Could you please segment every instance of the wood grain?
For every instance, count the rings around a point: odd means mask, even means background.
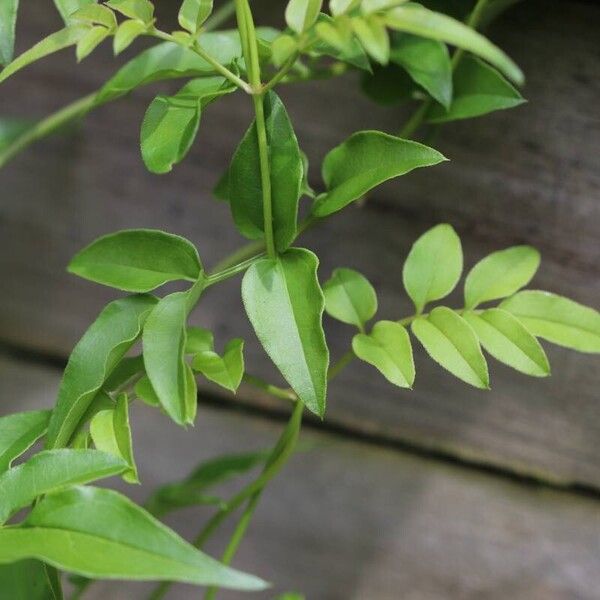
[[[271,592],[251,596],[259,600],[272,600],[278,592],[293,590],[303,591],[309,600],[506,600],[595,600],[600,586],[600,504],[597,500],[517,483],[459,467],[351,441],[346,438],[304,430],[301,442],[303,448],[266,492],[234,565],[265,577],[275,585]],[[273,444],[283,424],[230,411],[200,406],[197,425],[184,433],[155,410],[142,406],[132,410],[134,441],[142,487],[110,483],[141,502],[153,486],[185,475],[198,461],[227,452],[265,448]],[[2,416],[12,411],[51,406],[60,372],[0,356]],[[151,586],[147,584],[100,584],[90,587],[86,599],[143,600]],[[211,511],[189,508],[169,520],[186,537],[192,537]],[[178,585],[168,597],[174,600],[198,598],[198,588]],[[225,529],[208,549],[214,555],[221,553],[227,538]],[[221,593],[220,600],[244,599],[243,594]]]
[[[452,161],[381,187],[363,209],[351,208],[302,239],[302,244],[319,251],[322,279],[336,266],[356,267],[372,279],[380,296],[380,318],[400,317],[411,310],[401,285],[401,264],[413,240],[434,222],[450,221],[463,237],[468,267],[489,251],[528,241],[542,250],[543,266],[532,284],[598,307],[600,284],[600,168],[597,147],[600,119],[595,108],[599,91],[597,29],[600,7],[586,3],[532,0],[513,9],[490,33],[521,64],[528,76],[526,107],[444,127],[435,143]],[[210,199],[210,191],[250,119],[247,99],[238,94],[208,108],[191,155],[167,177],[145,173],[137,148],[139,127],[145,107],[159,86],[102,108],[88,118],[76,135],[59,136],[36,145],[0,172],[3,202],[0,207],[1,268],[6,292],[0,296],[0,338],[19,347],[64,357],[112,292],[68,276],[63,269],[74,252],[100,234],[126,227],[161,227],[193,239],[208,267],[243,241],[232,230],[227,207]],[[353,366],[331,388],[327,420],[348,429],[536,477],[600,489],[600,432],[599,373],[597,359],[551,348],[554,377],[544,381],[528,379],[493,363],[491,393],[481,393],[454,381],[418,351],[416,391],[408,394],[391,387],[366,365]],[[311,180],[319,187],[318,160],[357,127],[397,131],[405,113],[378,107],[363,99],[351,77],[316,85],[305,85],[283,91],[301,143],[312,159]],[[40,116],[93,89],[116,68],[108,49],[90,58],[85,69],[52,57],[4,84],[0,111],[19,116]],[[241,307],[238,281],[230,281],[218,296],[212,291],[192,318],[215,331],[219,344],[236,335],[247,338],[247,362],[252,372],[270,374],[272,370],[250,331]],[[23,4],[19,45],[23,48],[57,25],[52,9]],[[328,335],[335,356],[347,347],[350,330],[328,321]],[[246,390],[238,400],[272,406],[272,402]]]

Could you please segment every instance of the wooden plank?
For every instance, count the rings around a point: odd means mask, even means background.
[[[301,440],[305,447],[265,493],[235,565],[268,578],[276,586],[269,593],[253,595],[257,600],[272,599],[278,591],[301,590],[312,600],[395,600],[399,598],[459,600],[471,598],[546,600],[595,600],[600,584],[600,503],[595,499],[523,484],[464,468],[305,429]],[[265,448],[272,445],[283,425],[243,414],[201,406],[196,427],[183,432],[157,412],[144,406],[135,408],[131,419],[142,486],[118,486],[141,502],[152,487],[186,474],[198,461],[226,452]],[[2,412],[51,406],[59,372],[0,356],[0,374],[2,381]],[[93,599],[132,600],[147,598],[148,584],[95,584],[85,598]],[[210,511],[188,508],[169,522],[187,537],[192,537]],[[197,589],[179,585],[168,598],[181,600],[199,596]],[[225,530],[208,549],[217,556],[227,540]],[[222,593],[219,599],[239,598],[243,595]]]
[[[592,110],[598,91],[594,22],[600,11],[594,4],[530,1],[511,12],[492,34],[522,65],[529,77],[526,92],[531,101],[525,108],[445,127],[436,143],[453,161],[382,187],[365,209],[352,209],[303,238],[302,243],[319,251],[324,279],[335,266],[351,266],[365,272],[379,289],[381,317],[396,317],[411,311],[401,285],[401,264],[414,238],[430,225],[444,220],[456,225],[464,239],[468,266],[493,249],[527,241],[539,246],[545,260],[533,286],[553,290],[594,306],[600,293],[600,219],[598,154],[595,149],[600,122]],[[209,192],[250,118],[246,97],[235,95],[211,107],[202,124],[199,139],[188,159],[167,177],[145,173],[136,148],[140,119],[152,92],[146,89],[119,103],[104,107],[87,120],[78,136],[58,137],[35,146],[0,172],[0,183],[4,196],[0,224],[3,247],[0,266],[11,289],[0,297],[0,338],[19,346],[64,357],[101,306],[114,293],[69,277],[63,270],[72,253],[101,233],[128,227],[163,227],[193,239],[208,267],[242,241],[231,229],[228,208],[209,199]],[[419,353],[417,386],[412,395],[390,387],[367,366],[352,367],[330,390],[328,421],[346,428],[530,475],[599,488],[600,484],[600,406],[598,400],[599,373],[596,359],[551,348],[554,376],[544,381],[528,379],[492,364],[493,392],[482,394],[454,381]],[[283,92],[303,144],[315,166],[324,153],[356,128],[398,129],[402,113],[373,106],[362,98],[350,78],[322,84],[301,86]],[[108,52],[91,58],[87,70],[50,59],[3,85],[2,112],[38,116],[96,87],[115,66]],[[218,296],[212,290],[193,319],[214,329],[220,342],[239,334],[247,339],[247,361],[254,373],[272,373],[243,316],[237,281],[228,282]],[[55,25],[48,8],[23,6],[21,45],[25,47]],[[347,347],[349,330],[328,321],[328,334],[335,356]],[[246,392],[239,399],[272,406],[268,400]],[[318,186],[317,168],[311,174]]]

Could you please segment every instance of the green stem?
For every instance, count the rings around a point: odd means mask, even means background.
[[[293,390],[280,387],[269,383],[258,377],[245,373],[243,377],[243,382],[266,392],[271,395],[280,399],[296,401],[297,397]]]
[[[235,14],[235,5],[234,0],[228,0],[227,2],[213,12],[212,14],[202,27],[202,32],[208,32],[214,30],[225,22]]]
[[[226,280],[249,268],[254,262],[263,256],[263,253],[254,255],[249,258],[231,266],[224,268],[209,275],[206,280],[204,288],[206,288]]]

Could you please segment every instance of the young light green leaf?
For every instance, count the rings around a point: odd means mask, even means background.
[[[405,174],[417,168],[435,165],[445,160],[444,156],[435,150],[419,143],[406,140],[376,131],[362,131],[354,134],[327,154],[323,162],[322,173],[327,189],[325,193],[318,196],[313,207],[313,215],[321,217],[326,216],[335,212],[361,197],[370,190],[385,181]]]
[[[76,47],[76,57],[78,62],[80,62],[90,54],[101,43],[110,35],[110,31],[105,26],[93,26],[78,40]]]
[[[408,34],[397,34],[392,37],[392,45],[390,53],[390,61],[404,68],[415,82],[422,87],[438,102],[446,108],[451,104],[453,91],[452,68],[448,50],[445,44],[438,41]]]
[[[69,22],[80,22],[99,25],[102,25],[112,31],[117,27],[117,20],[112,10],[101,4],[96,4],[92,2],[84,5],[69,16]]]
[[[541,291],[522,291],[502,302],[499,307],[511,313],[520,320],[530,333],[556,344],[582,352],[591,353],[600,353],[600,313],[596,310],[559,295]]]
[[[0,565],[0,590],[5,593],[7,598],[11,600],[54,600],[55,596],[53,594],[48,581],[44,564],[40,561],[30,559],[16,562],[16,563]]]
[[[288,27],[299,34],[305,31],[314,25],[320,12],[323,0],[289,0],[285,12],[285,19]]]
[[[137,19],[145,23],[151,23],[153,19],[154,7],[152,3],[148,0],[110,0],[105,4],[109,7],[119,12],[125,16],[132,19]]]
[[[138,338],[147,315],[157,301],[151,296],[139,295],[116,300],[108,304],[89,328],[74,348],[65,369],[58,393],[58,398],[49,423],[46,448],[54,448],[61,447],[66,445],[106,379]]]
[[[70,21],[70,16],[78,10],[83,7],[92,4],[96,3],[97,0],[54,0],[54,3],[62,18],[66,25],[68,25]]]
[[[283,103],[274,92],[269,92],[264,98],[264,108],[266,124],[266,133],[269,150],[269,159],[273,216],[273,227],[276,249],[281,252],[285,250],[295,238],[298,207],[303,176],[302,158],[296,137]],[[233,157],[229,173],[230,204],[234,220],[239,231],[251,240],[264,237],[264,223],[261,174],[256,124],[253,122],[238,147]]]
[[[308,250],[294,248],[274,259],[268,258],[259,260],[250,267],[244,276],[242,287],[242,297],[247,314],[264,349],[303,403],[313,412],[323,417],[325,408],[329,355],[321,322],[324,306],[323,295],[318,283],[317,274],[318,258]]]
[[[196,33],[201,26],[210,15],[213,9],[213,0],[183,0],[178,15],[178,21],[182,28],[192,33]]]
[[[433,106],[427,115],[427,121],[433,123],[441,123],[480,116],[498,110],[513,108],[526,102],[516,88],[509,83],[504,77],[493,68],[475,57],[465,56],[456,69],[454,75],[454,95],[450,107]]]
[[[536,249],[530,246],[515,246],[490,254],[477,263],[468,274],[465,280],[465,308],[470,309],[474,308],[481,303],[510,296],[529,283],[537,271],[540,261],[540,254]]]
[[[196,281],[202,272],[202,265],[196,249],[192,243],[182,237],[157,230],[137,229],[139,230],[123,230],[99,238],[83,249],[73,258],[68,267],[69,272],[91,281],[132,292],[148,292],[168,282],[177,280]]]
[[[373,287],[365,277],[355,270],[344,268],[335,269],[331,277],[323,286],[323,290],[325,302],[325,311],[331,316],[347,324],[354,325],[362,330],[367,322],[374,316],[377,310],[377,296]]]
[[[162,406],[170,417],[180,425],[189,424],[193,422],[188,412],[188,390],[189,384],[184,357],[186,334],[185,325],[187,317],[188,294],[184,292],[177,292],[161,299],[147,318],[142,337],[144,362],[147,375]]]
[[[147,26],[142,22],[135,20],[126,20],[119,25],[115,33],[113,41],[113,50],[115,55],[119,54],[127,48],[138,37],[146,32]]]
[[[181,581],[198,585],[209,585],[242,590],[259,590],[267,587],[264,581],[225,566],[196,549],[124,496],[112,490],[90,487],[76,487],[46,497],[36,505],[22,526],[0,530],[0,563],[4,563],[34,557],[58,568],[90,578]]]
[[[17,57],[2,70],[0,72],[0,82],[2,82],[15,73],[28,65],[53,53],[75,44],[87,33],[88,27],[80,25],[72,25],[51,34]]]
[[[0,418],[0,473],[4,471],[10,467],[13,460],[22,454],[32,446],[36,441],[44,435],[47,429],[51,411],[45,410],[38,411],[30,411],[12,414]]]
[[[187,330],[185,352],[187,354],[194,354],[206,351],[212,351],[214,348],[214,338],[213,334],[210,330],[199,327],[188,327]]]
[[[15,30],[19,0],[0,0],[0,66],[8,65],[12,60],[14,50],[15,36]]]
[[[489,389],[489,378],[487,364],[481,351],[478,339],[471,327],[463,318],[447,307],[436,307],[431,311],[430,316],[417,318],[412,324],[412,331],[434,361],[460,379],[475,387],[483,389]]]
[[[244,366],[243,349],[244,343],[242,339],[237,338],[227,343],[222,357],[212,350],[207,350],[201,351],[195,355],[192,364],[193,369],[201,373],[208,379],[235,393],[241,382],[244,371]]]
[[[184,363],[185,387],[185,414],[187,422],[193,425],[196,419],[198,400],[198,395],[197,384],[194,372],[189,364]]]
[[[330,0],[329,5],[330,10],[333,16],[337,16],[345,13],[355,8],[360,4],[360,0]]]
[[[297,51],[298,45],[296,39],[290,35],[282,34],[274,40],[271,47],[272,53],[272,58],[275,66],[281,66]]]
[[[480,34],[473,29],[446,15],[429,10],[419,5],[411,4],[397,7],[387,12],[385,18],[387,26],[396,30],[448,43],[473,53],[484,59],[502,71],[505,75],[518,84],[522,83],[524,78],[520,69],[505,53]]]
[[[208,77],[193,80],[187,84],[174,96],[157,96],[150,104],[145,114],[141,129],[140,138],[141,153],[145,165],[151,172],[159,174],[171,171],[174,164],[181,162],[191,147],[198,130],[202,109],[217,97],[233,92],[236,88],[222,77]]]
[[[387,30],[383,22],[378,16],[366,16],[354,17],[351,22],[353,30],[361,44],[368,54],[377,62],[384,65],[388,63],[390,52],[390,42]]]
[[[207,493],[210,489],[218,484],[223,483],[256,467],[264,462],[267,456],[266,452],[252,452],[254,453],[226,455],[215,458],[202,463],[187,477],[179,482],[165,485],[157,489],[149,499],[145,506],[154,516],[162,516],[176,509],[202,504],[212,504],[220,502],[218,498]]]
[[[405,328],[397,322],[387,321],[380,321],[375,324],[371,333],[367,335],[362,333],[355,335],[352,341],[352,349],[359,358],[377,368],[385,377],[390,382],[400,387],[412,388],[415,377],[415,369],[413,360],[412,349],[409,336]]]
[[[97,449],[122,459],[128,464],[129,469],[123,473],[123,479],[129,483],[139,483],[133,452],[128,410],[128,400],[126,394],[119,394],[114,408],[100,411],[93,417],[90,423],[90,433],[94,444]]]
[[[463,315],[465,319],[473,328],[485,350],[498,360],[525,374],[540,377],[548,376],[550,372],[550,367],[545,353],[538,341],[521,323],[518,319],[511,314],[501,309],[489,309],[480,314],[467,311]]]
[[[134,389],[135,395],[146,404],[153,407],[161,407],[160,401],[154,390],[150,381],[146,374],[136,382]]]
[[[319,15],[315,29],[317,39],[311,47],[311,54],[318,56],[329,56],[341,61],[347,63],[367,72],[371,72],[371,64],[363,48],[356,38],[352,33],[351,22],[345,19],[333,19],[328,15],[322,13]]]
[[[452,227],[447,224],[440,224],[427,231],[414,243],[404,264],[402,276],[405,289],[415,305],[417,313],[421,313],[427,303],[443,298],[453,290],[461,275],[463,264],[463,257],[460,239]]]
[[[70,486],[89,482],[121,473],[127,468],[126,463],[121,459],[96,450],[83,450],[61,449],[38,452],[27,461],[0,474],[0,488],[3,492],[0,496],[0,524],[3,523],[19,509],[28,505],[39,496],[51,493]]]

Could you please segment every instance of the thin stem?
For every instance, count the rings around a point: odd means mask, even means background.
[[[295,401],[297,397],[293,390],[280,387],[269,383],[258,377],[245,373],[243,377],[244,384],[245,383],[262,390],[273,396],[281,399]]]
[[[277,84],[281,82],[291,69],[300,56],[300,51],[297,51],[290,57],[267,83],[263,87],[263,93],[268,91],[274,88]]]
[[[262,252],[261,254],[254,255],[249,258],[231,266],[218,271],[214,272],[207,277],[205,284],[205,289],[211,286],[226,280],[249,268],[254,262],[263,256]]]
[[[225,22],[235,14],[235,5],[234,0],[228,0],[225,4],[214,11],[207,21],[203,24],[202,31],[206,32],[214,30]]]

